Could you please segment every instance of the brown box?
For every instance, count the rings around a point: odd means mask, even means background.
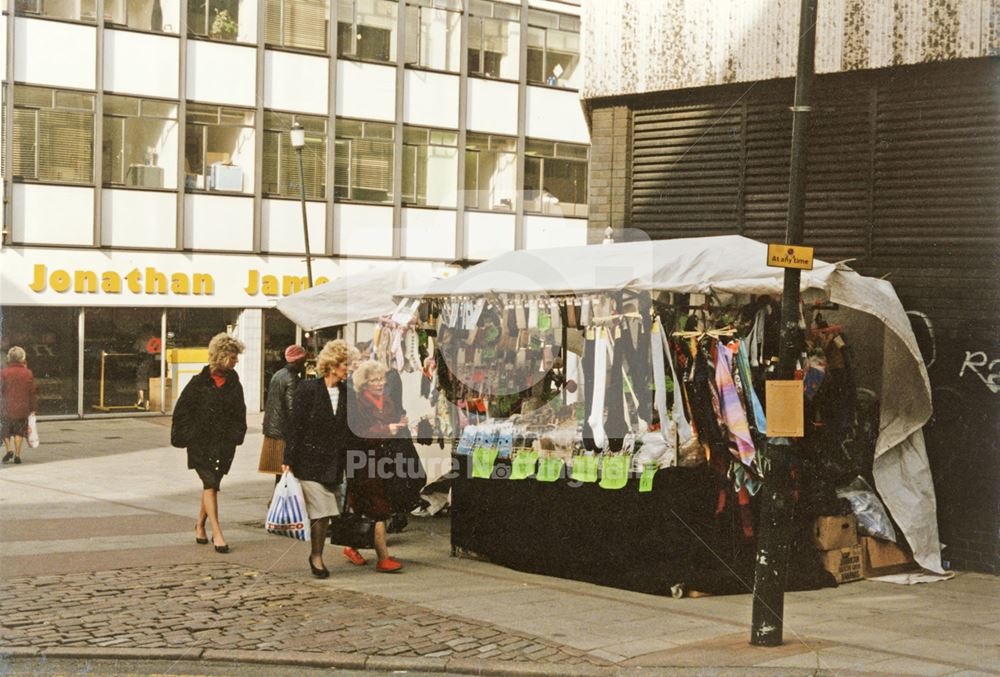
[[[826,551],[821,553],[821,557],[824,569],[831,573],[839,584],[862,579],[862,569],[863,549],[860,543],[849,547]]]
[[[149,411],[161,411],[160,386],[161,380],[159,377],[149,378],[149,388],[148,393],[149,407]],[[167,377],[166,382],[165,402],[166,400],[166,411],[169,412],[172,406],[172,380]]]
[[[863,576],[868,578],[897,573],[915,568],[916,566],[910,552],[894,543],[866,536],[862,538],[862,546],[864,551],[863,560]]]
[[[858,543],[856,517],[852,514],[844,516],[826,516],[818,517],[813,524],[812,537],[815,548],[825,551],[851,547]]]

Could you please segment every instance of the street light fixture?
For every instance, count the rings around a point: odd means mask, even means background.
[[[302,151],[305,144],[305,131],[301,124],[295,121],[290,130],[290,141],[297,155],[300,184],[300,197],[307,273],[309,288],[313,287],[313,279],[307,217]]]

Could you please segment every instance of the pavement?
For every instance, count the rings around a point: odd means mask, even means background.
[[[34,672],[46,661],[94,661],[109,673],[191,674],[193,664],[205,674],[252,674],[246,666],[267,666],[269,673],[325,668],[390,672],[516,675],[665,674],[1000,675],[1000,578],[961,571],[949,582],[908,586],[866,581],[785,596],[785,644],[774,649],[748,646],[751,595],[671,599],[518,572],[479,561],[451,557],[448,518],[413,518],[406,532],[390,536],[390,550],[407,565],[400,575],[375,574],[373,566],[355,567],[328,545],[325,557],[332,576],[323,582],[309,576],[306,544],[266,534],[260,526],[273,483],[255,470],[261,441],[259,416],[252,416],[250,432],[221,488],[221,518],[232,552],[226,556],[194,543],[193,529],[201,487],[194,473],[186,469],[184,451],[169,447],[169,418],[110,419],[41,422],[42,447],[25,451],[23,465],[0,465],[0,672]]]

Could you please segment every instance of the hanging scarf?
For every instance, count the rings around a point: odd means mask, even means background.
[[[730,440],[735,446],[736,456],[742,464],[749,467],[753,464],[756,451],[750,432],[746,414],[733,379],[732,353],[728,347],[719,343],[716,351],[715,378],[719,399],[719,411],[722,420],[728,430]]]
[[[587,330],[582,363],[584,394],[584,411],[588,417],[593,405],[594,385],[594,356],[596,348],[596,340],[589,335],[591,331]],[[590,452],[599,450],[594,441],[594,435],[588,419],[583,421],[583,447]]]
[[[622,451],[625,436],[628,431],[628,424],[626,420],[623,384],[623,372],[626,343],[628,339],[627,334],[618,333],[615,338],[613,348],[610,380],[608,384],[606,400],[607,404],[607,418],[605,424],[605,431],[608,436],[608,448],[615,453]]]
[[[588,421],[592,430],[594,443],[597,449],[604,449],[608,443],[604,428],[604,411],[607,381],[607,363],[608,341],[607,333],[605,327],[599,327],[597,333],[594,349],[593,394],[593,401]]]

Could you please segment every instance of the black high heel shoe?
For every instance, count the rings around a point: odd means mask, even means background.
[[[209,540],[207,536],[203,538],[197,536],[197,529],[196,532],[195,542],[200,545],[208,544]]]
[[[329,577],[329,571],[324,567],[318,568],[313,565],[311,555],[308,560],[310,569],[314,577],[321,579],[325,579]]]
[[[230,548],[227,543],[223,545],[214,545],[215,553],[226,554],[230,552]]]

